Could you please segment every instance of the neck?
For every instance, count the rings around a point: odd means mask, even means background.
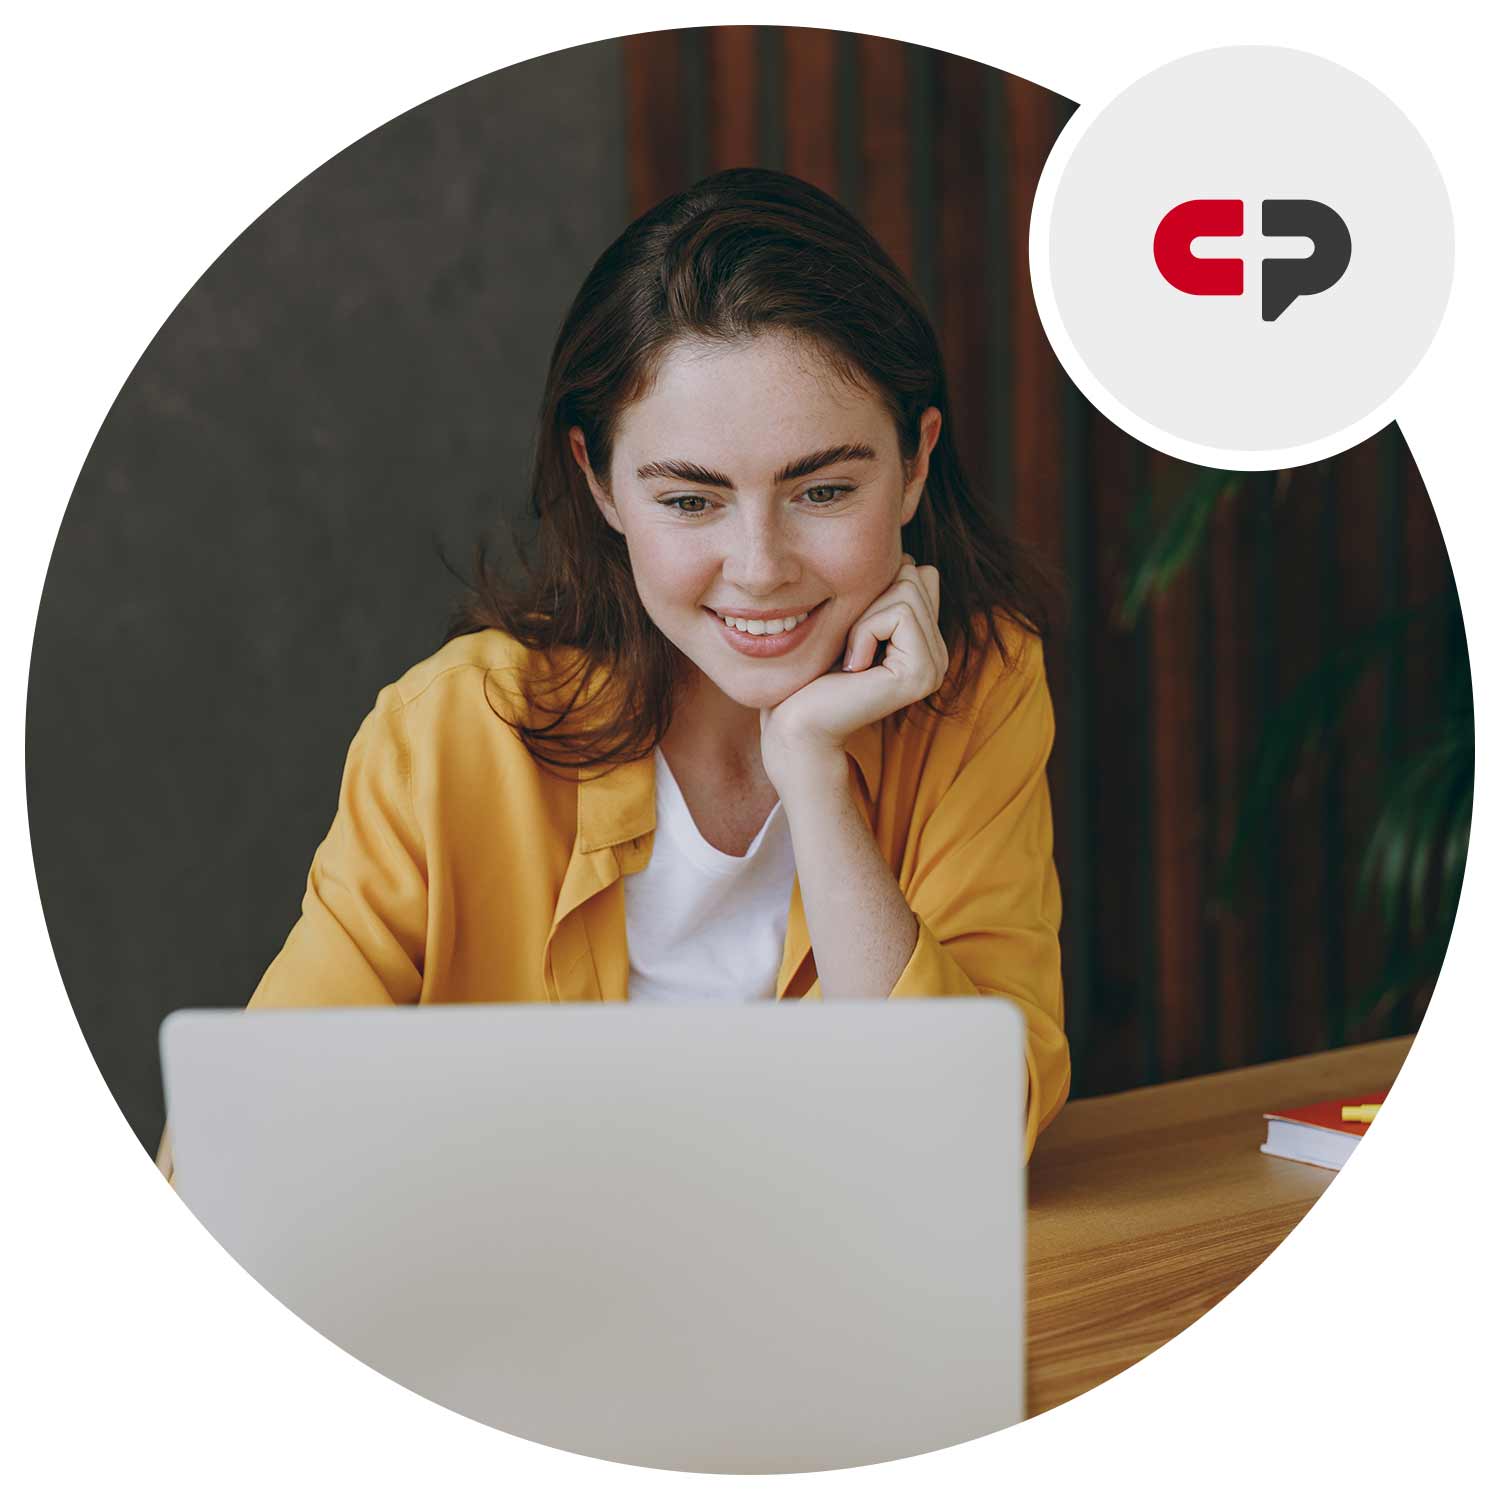
[[[760,710],[744,706],[729,697],[694,665],[679,691],[670,725],[660,747],[675,771],[680,762],[699,761],[715,765],[736,779],[763,780],[765,775],[760,754]]]

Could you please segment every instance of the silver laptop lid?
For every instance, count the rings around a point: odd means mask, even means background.
[[[515,1435],[598,1457],[665,1468],[752,1473],[832,1468],[904,1457],[989,1433],[1023,1417],[1025,1027],[1016,1006],[988,998],[748,1005],[714,1008],[578,1004],[175,1012],[161,1027],[161,1050],[179,1193],[212,1234],[268,1291],[342,1348],[419,1394]]]

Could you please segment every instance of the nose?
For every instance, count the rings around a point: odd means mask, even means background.
[[[800,580],[801,566],[790,536],[776,515],[743,513],[730,539],[730,544],[722,563],[722,573],[726,582],[748,597],[769,597]]]

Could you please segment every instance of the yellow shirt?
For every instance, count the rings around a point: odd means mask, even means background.
[[[382,691],[350,745],[332,827],[313,857],[299,919],[250,1000],[251,1007],[627,999],[628,966],[622,879],[649,861],[656,820],[652,757],[567,780],[541,766],[491,706],[517,717],[516,675],[527,671],[531,653],[499,630],[458,637]],[[1055,728],[1039,642],[1007,624],[1007,638],[1022,654],[1010,671],[991,652],[955,719],[913,711],[898,730],[888,719],[859,730],[846,744],[856,797],[918,923],[919,940],[891,996],[1004,995],[1019,1003],[1026,1017],[1029,1084],[1025,1152],[1066,1099],[1071,1072],[1063,1019],[1058,931],[1061,907],[1045,768]],[[817,977],[800,895],[793,885],[777,998],[817,997]]]

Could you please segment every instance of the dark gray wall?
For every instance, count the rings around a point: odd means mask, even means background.
[[[27,773],[33,847],[46,919],[67,991],[102,1074],[141,1141],[153,1150],[163,1122],[155,1029],[176,1007],[243,1005],[296,917],[309,860],[332,818],[346,746],[381,686],[439,646],[456,588],[436,549],[465,567],[477,535],[522,513],[535,413],[556,327],[590,264],[627,222],[620,48],[606,42],[535,60],[479,79],[380,127],[297,185],[238,238],[185,297],[143,355],[99,431],[62,524],[40,608],[28,702]]]

